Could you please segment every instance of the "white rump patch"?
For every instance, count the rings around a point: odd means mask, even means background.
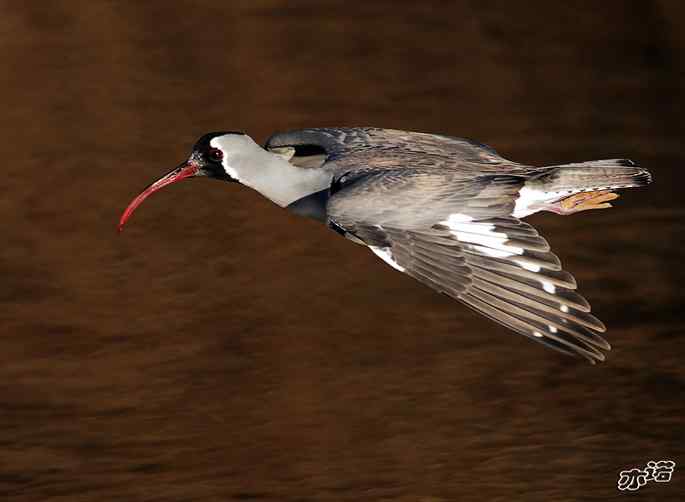
[[[515,203],[515,207],[512,215],[516,218],[521,218],[527,216],[536,212],[531,206],[544,200],[545,193],[539,190],[531,189],[524,185],[519,191],[519,196]]]
[[[507,258],[516,255],[522,255],[524,251],[522,248],[506,244],[508,237],[506,233],[495,231],[495,225],[488,223],[473,222],[472,218],[466,215],[457,213],[449,216],[448,220],[444,220],[438,223],[447,226],[451,232],[460,242],[472,244],[480,252],[489,256],[497,258]]]
[[[405,268],[400,265],[392,258],[392,254],[389,247],[384,248],[376,246],[369,246],[373,253],[375,254],[392,267],[400,272],[404,272]]]
[[[570,192],[566,191],[544,191],[524,185],[519,191],[519,196],[515,203],[515,207],[512,215],[516,218],[523,218],[544,209],[544,206],[555,202],[561,199],[582,191],[583,190],[574,190]]]

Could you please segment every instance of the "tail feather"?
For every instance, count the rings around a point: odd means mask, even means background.
[[[609,159],[568,164],[551,167],[533,182],[538,188],[548,192],[581,191],[594,191],[601,190],[640,187],[648,185],[652,180],[651,174],[646,169],[638,167],[633,161],[626,159]]]

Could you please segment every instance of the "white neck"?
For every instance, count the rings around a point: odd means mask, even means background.
[[[284,207],[301,198],[329,187],[331,182],[331,174],[322,169],[297,167],[289,163],[285,158],[267,151],[262,148],[250,138],[244,135],[238,136],[233,135],[229,138],[230,144],[222,140],[228,136],[217,137],[211,140],[210,145],[217,148],[221,148],[225,153],[223,165],[227,174],[241,183],[257,191],[280,206]]]

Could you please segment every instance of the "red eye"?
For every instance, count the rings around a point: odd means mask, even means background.
[[[211,148],[208,152],[208,156],[210,161],[216,162],[220,162],[222,160],[223,156],[223,152],[219,149],[215,148]]]

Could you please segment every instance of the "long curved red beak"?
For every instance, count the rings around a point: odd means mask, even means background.
[[[185,162],[168,173],[161,178],[150,185],[136,197],[130,203],[122,214],[118,226],[118,231],[121,232],[125,224],[139,205],[150,195],[166,186],[177,182],[189,177],[195,176],[199,170],[199,166],[189,162]]]

